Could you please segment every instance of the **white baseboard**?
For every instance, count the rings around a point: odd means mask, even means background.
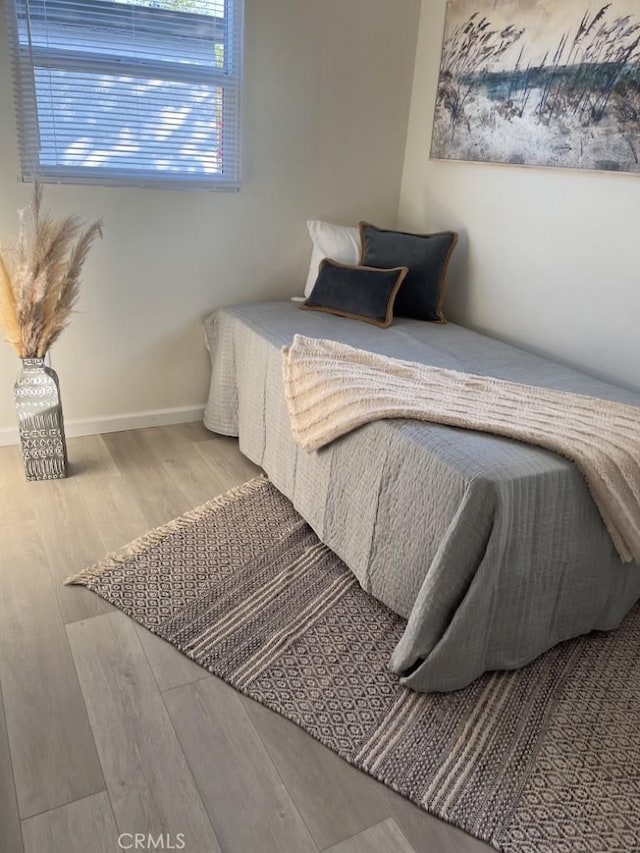
[[[73,437],[143,428],[201,421],[204,413],[204,407],[200,406],[170,408],[136,413],[125,413],[111,416],[71,420],[65,419],[65,433],[67,437]],[[19,444],[19,437],[17,427],[0,428],[0,446]]]

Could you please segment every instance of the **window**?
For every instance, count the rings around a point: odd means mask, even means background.
[[[51,182],[233,189],[239,187],[239,142],[243,0],[7,0],[16,88],[19,138],[23,179]]]

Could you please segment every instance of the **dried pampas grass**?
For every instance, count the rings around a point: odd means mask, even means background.
[[[21,358],[42,358],[67,325],[79,294],[80,273],[94,239],[102,235],[102,219],[85,228],[77,217],[72,216],[59,220],[54,219],[43,208],[42,186],[35,183],[33,201],[28,210],[19,212],[19,230],[15,246],[7,250],[0,250],[0,330]]]

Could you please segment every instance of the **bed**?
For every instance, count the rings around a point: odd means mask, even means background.
[[[417,691],[448,691],[462,688],[487,670],[519,668],[558,642],[595,630],[615,629],[640,595],[640,564],[621,563],[580,473],[572,463],[548,451],[505,438],[405,419],[377,421],[360,428],[318,451],[306,453],[292,439],[283,388],[281,347],[291,343],[294,334],[329,339],[393,357],[640,406],[640,396],[451,323],[443,325],[398,318],[389,330],[321,313],[301,312],[293,301],[236,306],[219,310],[206,321],[205,331],[212,364],[211,388],[204,423],[211,431],[239,437],[240,451],[263,468],[278,489],[287,496],[323,542],[349,566],[364,589],[407,620],[407,626],[389,664],[405,685]]]

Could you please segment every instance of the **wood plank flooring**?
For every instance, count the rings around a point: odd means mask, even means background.
[[[210,434],[200,423],[72,439],[68,440],[71,476],[62,482],[25,483],[18,447],[0,447],[0,852],[5,853],[115,853],[132,845],[138,832],[159,849],[183,849],[188,853],[485,853],[492,848],[433,818],[346,763],[279,715],[248,700],[83,588],[62,586],[63,579],[144,532],[254,476],[259,470],[239,454],[236,440]]]

